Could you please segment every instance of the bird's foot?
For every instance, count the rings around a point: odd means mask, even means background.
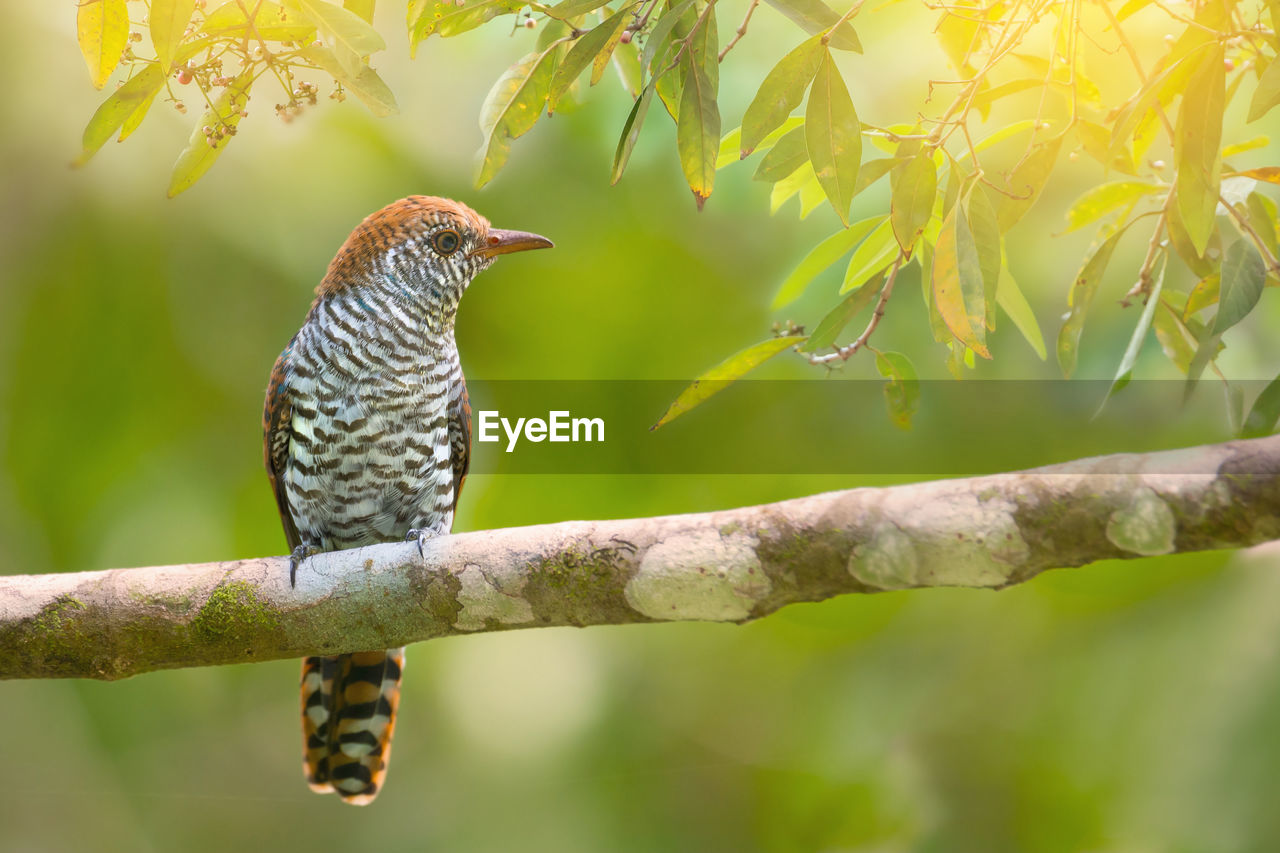
[[[289,574],[291,587],[296,587],[296,577],[297,569],[304,560],[322,551],[317,546],[305,545],[298,545],[291,553],[290,558],[290,572]]]
[[[438,534],[428,528],[410,529],[405,536],[405,541],[415,541],[417,545],[420,558],[425,559],[425,543],[430,539],[435,538]]]

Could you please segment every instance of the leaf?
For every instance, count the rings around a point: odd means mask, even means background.
[[[1152,320],[1157,306],[1161,304],[1161,296],[1167,263],[1162,265],[1133,332],[1103,403],[1126,386],[1131,378],[1136,359],[1151,327]]]
[[[1250,223],[1266,246],[1275,254],[1280,250],[1278,243],[1276,202],[1260,192],[1251,192],[1246,200],[1246,213]]]
[[[222,127],[234,128],[240,121],[241,113],[248,101],[248,92],[254,81],[254,72],[250,69],[238,75],[221,93],[195,124],[186,148],[179,156],[172,173],[168,193],[171,198],[191,187],[212,165],[234,136],[230,134],[214,137],[214,143],[203,132],[204,127],[218,129]]]
[[[498,16],[517,12],[526,5],[525,0],[466,0],[459,6],[452,0],[411,0],[408,7],[408,26],[410,38],[410,57],[415,57],[417,45],[435,33],[443,37],[455,36],[480,26]]]
[[[781,285],[770,307],[774,311],[786,306],[798,298],[816,277],[850,251],[875,227],[882,222],[883,217],[873,217],[858,222],[831,235],[812,250],[788,276]]]
[[[770,194],[770,211],[771,215],[775,214],[786,201],[800,192],[802,188],[810,184],[817,185],[817,180],[811,165],[807,160],[790,175],[774,184]]]
[[[1260,135],[1250,139],[1228,145],[1223,148],[1222,153],[1223,158],[1234,156],[1243,153],[1265,147],[1270,144],[1270,137],[1264,135]]]
[[[152,0],[149,15],[149,25],[152,42],[161,68],[167,72],[172,66],[173,55],[176,47],[182,40],[195,8],[195,0]]]
[[[918,409],[920,396],[918,376],[913,365],[907,356],[897,352],[882,352],[876,351],[876,366],[879,373],[889,380],[883,390],[891,421],[900,429],[907,430],[911,429],[911,418]]]
[[[509,154],[511,141],[529,131],[540,118],[554,72],[560,45],[555,43],[541,52],[530,53],[506,70],[490,90],[480,112],[480,126],[484,139],[480,152],[481,156],[475,186],[482,187],[494,177],[505,162]]]
[[[1218,265],[1206,256],[1207,252],[1197,252],[1182,222],[1176,201],[1169,206],[1166,224],[1168,237],[1177,254],[1194,274],[1202,278],[1214,273]],[[1220,248],[1220,237],[1216,229],[1211,235],[1208,249]],[[1217,251],[1214,257],[1218,257]]]
[[[811,35],[822,35],[840,20],[840,16],[820,0],[766,0],[767,3]],[[845,21],[830,34],[829,45],[834,48],[862,53],[862,47],[852,26]]]
[[[1257,397],[1246,418],[1238,436],[1245,439],[1263,437],[1272,434],[1280,417],[1280,376],[1270,382]]]
[[[88,68],[93,86],[97,89],[102,89],[119,63],[129,39],[129,19],[125,0],[81,0],[77,10],[77,39]]]
[[[948,216],[942,227],[934,252],[932,271],[932,290],[933,302],[952,334],[967,347],[988,360],[991,356],[985,342],[985,299],[982,272],[978,251],[968,222],[961,208],[957,204]]]
[[[1111,131],[1098,124],[1081,119],[1076,121],[1074,128],[1078,139],[1087,154],[1108,169],[1136,176],[1131,155],[1123,144],[1113,151],[1111,145]]]
[[[1133,14],[1149,5],[1154,0],[1127,0],[1116,14],[1117,21],[1123,21]]]
[[[1154,315],[1152,326],[1164,354],[1181,373],[1186,373],[1198,345],[1197,335],[1187,324],[1169,300],[1169,294],[1165,293]]]
[[[628,44],[619,46],[612,54],[612,62],[624,89],[632,98],[638,97],[643,87],[642,83],[643,75],[640,64],[638,45],[633,41]]]
[[[1041,360],[1045,360],[1047,356],[1045,341],[1033,311],[1007,267],[1001,266],[996,299],[998,305],[1010,318],[1016,327]]]
[[[1212,327],[1212,334],[1218,336],[1247,316],[1257,303],[1265,283],[1266,272],[1264,262],[1254,246],[1247,240],[1239,239],[1227,247],[1222,263],[1219,302],[1219,308]]]
[[[1221,280],[1220,273],[1214,272],[1201,279],[1193,288],[1188,297],[1182,316],[1184,321],[1189,319],[1200,311],[1217,303],[1219,298]]]
[[[347,10],[355,14],[366,22],[372,25],[375,8],[375,0],[343,0],[343,7]]]
[[[1116,114],[1111,135],[1110,152],[1113,157],[1134,134],[1143,122],[1155,118],[1155,108],[1157,104],[1166,104],[1166,88],[1170,83],[1179,84],[1188,72],[1187,60],[1190,55],[1183,55],[1175,60],[1160,73],[1148,81]]]
[[[672,8],[656,22],[646,38],[641,57],[641,68],[654,75],[655,62],[659,61],[666,62],[665,54],[673,46],[669,40],[677,25],[681,24],[692,9],[694,0],[685,0],[678,5]]]
[[[855,186],[855,196],[863,191],[889,173],[895,164],[895,158],[879,158],[866,161],[860,164],[858,179]]]
[[[803,126],[798,126],[781,137],[778,141],[762,160],[753,176],[754,180],[776,182],[785,178],[794,172],[808,161],[808,154]]]
[[[385,40],[373,27],[358,15],[344,8],[322,0],[286,0],[286,5],[296,9],[332,37],[334,45],[358,57],[365,57],[386,48]]]
[[[937,177],[936,166],[930,150],[926,148],[894,165],[890,173],[892,189],[891,198],[891,222],[895,238],[902,250],[910,252],[931,217],[937,190]]]
[[[254,0],[253,24],[250,28],[245,8],[233,0],[206,14],[199,32],[210,35],[233,36],[242,39],[253,33],[265,40],[292,41],[308,44],[315,39],[316,26],[297,11],[291,11],[269,0]]]
[[[586,67],[594,61],[601,73],[613,49],[616,45],[631,16],[632,6],[625,7],[582,36],[574,43],[555,72],[548,95],[548,112],[554,111],[559,100]],[[598,75],[593,72],[592,86],[598,81]]]
[[[1280,62],[1273,58],[1259,79],[1250,103],[1247,122],[1252,122],[1262,117],[1280,101]]]
[[[545,10],[546,15],[566,22],[581,15],[586,14],[606,5],[609,0],[561,0],[563,1]]]
[[[627,165],[637,140],[655,90],[655,82],[651,81],[643,90],[636,100],[623,128],[615,153],[611,177],[611,184],[618,184]]]
[[[682,392],[658,421],[650,429],[657,429],[692,409],[748,372],[776,355],[804,342],[805,338],[802,334],[771,338],[743,350],[703,374]]]
[[[1217,356],[1224,348],[1218,335],[1210,334],[1206,331],[1201,338],[1194,356],[1188,366],[1184,389],[1183,399],[1184,403],[1189,400],[1196,386],[1201,375],[1210,362],[1215,360]]]
[[[1070,378],[1077,365],[1079,343],[1089,308],[1111,257],[1123,233],[1124,228],[1109,237],[1088,257],[1077,276],[1069,293],[1068,302],[1071,310],[1059,333],[1057,341],[1057,358],[1065,378]]]
[[[683,171],[699,210],[713,190],[721,129],[721,121],[717,101],[718,68],[714,49],[709,53],[693,51],[685,56],[686,78],[681,96],[677,125],[677,146]]]
[[[1221,167],[1220,151],[1223,114],[1225,106],[1225,73],[1222,47],[1217,47],[1204,53],[1187,83],[1177,118],[1174,143],[1177,170],[1176,187],[1178,213],[1197,254],[1203,255],[1216,224],[1216,210],[1218,203]]]
[[[353,74],[347,64],[340,61],[334,51],[328,47],[312,45],[299,51],[300,55],[329,74],[349,91],[356,95],[376,117],[384,117],[397,113],[398,107],[394,95],[386,84],[372,68],[362,63],[356,63],[360,69]]]
[[[880,293],[880,286],[865,286],[858,288],[850,293],[821,320],[814,331],[800,348],[800,352],[814,352],[833,346],[840,333],[854,317],[873,302]]]
[[[819,36],[814,36],[790,52],[769,72],[743,117],[742,129],[741,158],[746,158],[767,135],[782,124],[803,99],[805,91],[813,80],[826,54],[826,50]]]
[[[1009,175],[1006,188],[1010,195],[1002,197],[997,213],[1001,233],[1006,233],[1021,219],[1034,203],[1043,189],[1053,169],[1063,138],[1059,136],[1048,141],[1035,145]]]
[[[722,137],[717,158],[717,169],[723,169],[730,165],[740,162],[741,140],[741,126],[730,131]],[[779,126],[766,135],[756,146],[756,151],[769,151],[784,136],[803,125],[803,116],[793,116],[788,118]],[[802,132],[800,138],[800,148],[803,153],[804,146]]]
[[[149,63],[143,70],[126,82],[106,99],[94,113],[84,131],[82,138],[83,152],[74,164],[82,165],[89,160],[137,109],[150,101],[164,85],[165,75],[158,64]]]
[[[1064,233],[1072,232],[1096,221],[1107,214],[1120,207],[1133,204],[1147,195],[1160,191],[1163,187],[1151,183],[1135,181],[1117,181],[1096,186],[1079,197],[1072,205],[1067,212],[1068,227]]]
[[[1004,254],[1002,240],[995,211],[984,188],[978,183],[970,192],[966,208],[966,215],[977,252],[983,285],[985,323],[988,329],[995,329],[995,312]]]
[[[855,191],[861,157],[861,126],[847,89],[830,55],[826,53],[813,82],[806,111],[805,136],[808,153],[818,180],[841,221],[847,224],[850,205]]]
[[[1280,167],[1274,166],[1268,166],[1242,170],[1231,174],[1234,177],[1246,177],[1265,182],[1275,184],[1280,184]]]
[[[873,218],[879,223],[854,253],[850,260],[840,292],[842,294],[865,285],[867,281],[887,267],[899,253],[899,248],[894,238],[891,224],[884,215]]]

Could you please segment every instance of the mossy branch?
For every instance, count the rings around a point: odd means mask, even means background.
[[[1280,537],[1280,436],[1141,455],[1114,455],[1014,473],[873,489],[856,489],[719,512],[639,519],[565,523],[459,534],[430,541],[423,561],[414,544],[388,544],[314,556],[301,566],[297,588],[290,588],[285,557],[208,564],[0,578],[0,678],[83,677],[114,679],[158,669],[221,664],[390,647],[446,635],[538,626],[615,624],[675,620],[747,622],[794,602],[823,600],[840,594],[941,586],[999,588],[1026,581],[1049,568],[1078,566],[1103,559],[1248,546]]]

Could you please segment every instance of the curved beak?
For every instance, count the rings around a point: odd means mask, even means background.
[[[491,229],[488,233],[486,244],[472,251],[469,257],[493,257],[499,255],[535,249],[550,248],[555,245],[546,238],[539,235],[527,232],[497,229]]]

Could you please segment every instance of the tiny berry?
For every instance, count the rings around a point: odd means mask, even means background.
[[[536,21],[532,19],[527,19],[525,22],[525,27],[528,29],[534,29],[536,26]]]
[[[1079,153],[1076,151],[1071,151],[1069,154],[1069,159],[1071,162],[1075,162],[1079,160]]]
[[[633,36],[631,30],[624,30],[619,39],[621,44],[631,44]]]
[[[1151,162],[1152,168],[1156,170],[1163,170],[1166,166],[1165,161],[1158,159]]]
[[[183,85],[189,84],[193,80],[193,75],[188,70],[184,69],[179,72],[177,78],[178,82]]]
[[[1223,65],[1224,63],[1224,69],[1229,72],[1235,69],[1235,63],[1230,59],[1225,59]]]

